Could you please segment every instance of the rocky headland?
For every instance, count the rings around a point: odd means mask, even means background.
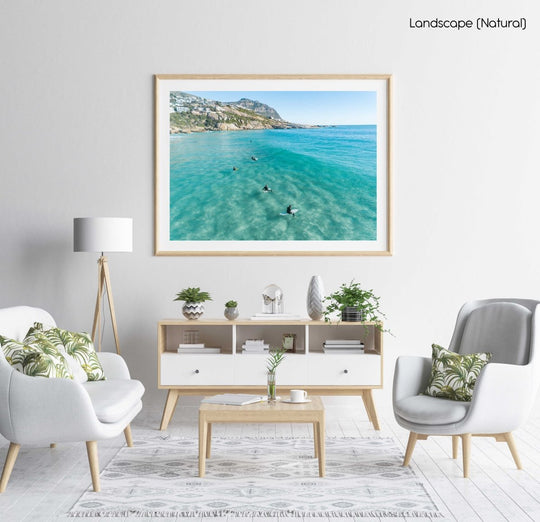
[[[288,122],[282,119],[278,112],[273,108],[258,101],[245,98],[232,102],[220,102],[181,92],[170,92],[170,134],[215,131],[228,131],[274,129],[315,128],[320,126],[299,124]]]

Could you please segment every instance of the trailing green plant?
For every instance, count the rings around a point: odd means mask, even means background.
[[[237,301],[233,300],[230,300],[226,302],[225,305],[226,308],[236,308],[238,305]]]
[[[379,323],[386,317],[380,308],[380,297],[375,295],[372,289],[368,290],[362,289],[360,283],[356,282],[353,279],[350,283],[341,285],[338,290],[323,299],[328,304],[323,314],[326,322],[329,322],[334,314],[343,312],[346,307],[354,307],[361,311],[363,321]],[[382,327],[377,327],[382,330]]]
[[[273,349],[269,354],[267,361],[267,369],[268,373],[275,374],[276,370],[283,360],[285,356],[286,350],[282,348],[276,349],[278,350]]]
[[[184,289],[178,293],[174,301],[182,301],[196,303],[201,303],[207,301],[211,301],[212,299],[209,293],[201,290],[197,287],[191,287]]]

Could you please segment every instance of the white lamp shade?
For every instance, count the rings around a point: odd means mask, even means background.
[[[87,217],[83,218],[74,218],[74,252],[132,252],[132,227],[133,220],[130,218],[114,218],[104,217],[92,218]]]

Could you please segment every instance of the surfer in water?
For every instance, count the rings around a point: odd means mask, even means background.
[[[295,213],[296,213],[295,209],[292,208],[292,205],[289,205],[287,208],[286,212],[294,217],[295,217]]]
[[[262,190],[264,191],[262,192],[272,192],[272,189],[268,187],[268,186],[266,183]]]

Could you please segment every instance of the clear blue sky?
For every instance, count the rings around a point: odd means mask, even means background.
[[[213,100],[225,102],[238,101],[241,97],[259,101],[273,107],[284,120],[295,123],[329,125],[351,125],[376,124],[376,92],[366,91],[187,91],[191,94]]]

